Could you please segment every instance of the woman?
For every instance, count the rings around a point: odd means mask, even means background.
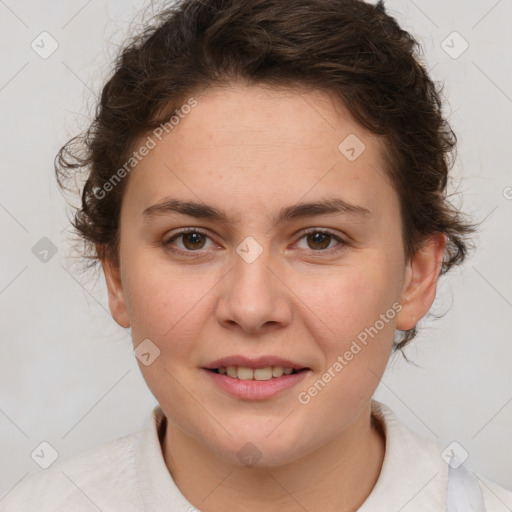
[[[0,505],[4,511],[212,511],[375,511],[508,510],[512,505],[512,493],[466,469],[457,446],[444,447],[419,436],[400,423],[388,407],[371,399],[392,353],[409,344],[416,334],[416,324],[431,309],[439,277],[464,261],[469,247],[468,236],[476,230],[447,200],[448,157],[457,140],[442,115],[440,95],[416,55],[417,42],[386,13],[382,1],[375,6],[356,0],[223,0],[183,0],[157,15],[156,23],[130,41],[119,55],[114,73],[103,89],[96,118],[83,138],[70,141],[59,153],[57,172],[61,185],[79,169],[87,169],[88,177],[74,224],[94,261],[101,263],[108,287],[110,312],[120,326],[131,329],[134,351],[147,384],[159,403],[143,430],[69,459],[23,481]]]

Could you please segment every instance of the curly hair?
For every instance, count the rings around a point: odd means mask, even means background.
[[[407,260],[420,248],[429,234],[438,231],[447,235],[447,244],[440,275],[464,261],[472,242],[467,236],[477,230],[449,200],[447,192],[448,173],[454,161],[457,138],[443,115],[442,87],[432,81],[421,59],[419,43],[386,12],[382,0],[375,5],[358,0],[179,0],[167,6],[148,22],[142,31],[127,40],[117,56],[112,74],[103,87],[94,118],[85,132],[67,142],[55,157],[55,169],[60,188],[79,171],[85,171],[87,177],[81,193],[81,203],[71,222],[83,245],[82,256],[93,266],[106,257],[119,264],[119,226],[121,203],[129,172],[123,172],[121,182],[114,187],[108,187],[115,170],[126,169],[138,138],[166,122],[191,95],[211,87],[228,86],[235,82],[282,87],[300,87],[334,93],[359,123],[371,132],[386,137],[386,171],[399,197],[404,252]],[[400,350],[417,335],[416,326],[395,339],[393,350]],[[98,194],[98,190],[109,190],[109,194]]]

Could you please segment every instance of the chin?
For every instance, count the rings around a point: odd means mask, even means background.
[[[227,436],[224,443],[220,444],[210,445],[210,448],[223,458],[229,463],[249,468],[255,467],[260,469],[277,467],[290,463],[304,455],[304,450],[301,449],[297,439],[289,436],[290,431],[285,431],[286,438],[277,435],[277,430],[269,436],[267,432],[257,428],[245,429],[241,428],[233,438]]]

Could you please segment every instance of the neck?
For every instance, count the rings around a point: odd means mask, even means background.
[[[203,444],[192,438],[168,421],[162,446],[166,464],[177,486],[188,501],[195,507],[204,512],[215,512],[233,509],[233,503],[239,509],[249,512],[264,510],[271,512],[293,512],[300,509],[345,512],[357,511],[371,492],[379,477],[385,453],[385,439],[383,430],[377,420],[371,414],[370,403],[347,429],[312,452],[281,466],[249,467],[231,464],[206,448]]]

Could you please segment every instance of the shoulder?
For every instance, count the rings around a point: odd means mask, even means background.
[[[380,422],[386,436],[386,453],[382,471],[374,493],[379,499],[394,496],[397,506],[406,502],[416,510],[435,511],[446,510],[448,483],[450,476],[447,454],[450,450],[450,445],[446,446],[439,442],[421,435],[399,420],[392,410],[383,403],[372,400],[372,413]],[[483,503],[485,512],[510,512],[512,508],[512,491],[506,489],[475,472],[466,463],[461,466],[460,475],[464,475],[462,486],[464,495],[470,495],[475,492],[479,495],[478,500]],[[371,505],[378,504],[373,500],[368,500]]]
[[[481,489],[486,512],[510,512],[512,509],[512,491],[501,486],[478,474],[475,474]]]
[[[64,511],[69,512],[104,511],[121,509],[127,512],[136,510],[137,504],[137,484],[135,462],[135,453],[138,443],[138,434],[132,434],[111,441],[55,463],[49,468],[27,476],[12,489],[0,502],[0,512],[51,512]]]

